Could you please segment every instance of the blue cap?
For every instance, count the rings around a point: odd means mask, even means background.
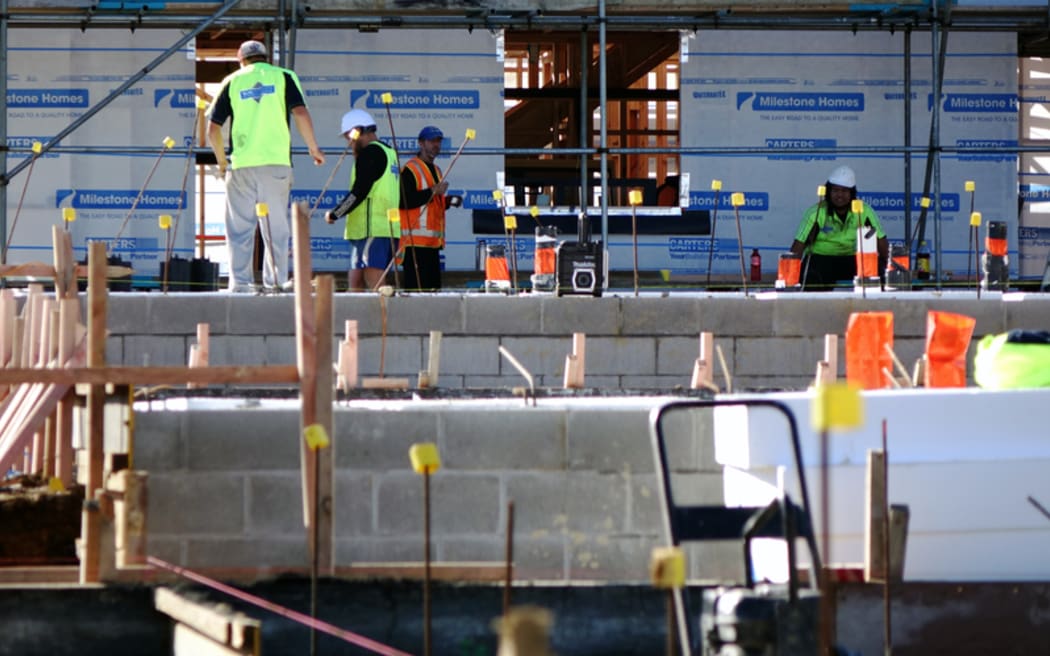
[[[438,127],[430,125],[423,128],[420,132],[418,138],[419,141],[427,141],[435,139],[443,139],[443,133]]]

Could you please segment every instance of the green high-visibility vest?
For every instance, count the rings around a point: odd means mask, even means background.
[[[258,62],[233,72],[223,82],[228,85],[228,90],[233,117],[231,121],[231,165],[233,169],[256,166],[275,165],[291,166],[291,140],[286,103],[286,86],[289,80],[302,90],[296,75],[291,71],[262,62]]]
[[[387,162],[383,175],[374,182],[366,199],[355,207],[347,216],[344,235],[347,240],[358,240],[370,237],[379,237],[400,238],[400,219],[391,222],[388,216],[388,210],[399,208],[400,194],[399,169],[395,151],[381,141],[374,141],[365,147],[381,147],[386,157]],[[350,186],[352,190],[356,176],[356,166],[351,172]]]
[[[974,380],[980,387],[990,389],[1010,389],[1050,387],[1050,340],[1050,334],[1038,332],[1022,331],[1010,331],[1012,332],[986,336],[978,342],[974,359]]]

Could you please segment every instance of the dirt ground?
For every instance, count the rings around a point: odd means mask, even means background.
[[[59,492],[49,490],[45,480],[38,476],[17,476],[0,482],[0,566],[76,564],[75,542],[80,533],[82,503],[84,495],[82,485]]]

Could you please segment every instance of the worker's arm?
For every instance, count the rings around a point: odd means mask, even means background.
[[[806,247],[804,243],[796,239],[793,242],[790,248],[791,252],[794,254],[801,256],[803,255]]]
[[[316,141],[311,115],[305,105],[294,107],[291,111],[294,122],[299,133],[305,143],[316,166],[324,165],[325,160],[324,154],[320,149]]]
[[[354,183],[348,195],[338,203],[334,209],[326,212],[325,217],[326,222],[331,224],[347,215],[368,197],[372,187],[384,172],[386,164],[386,155],[382,148],[366,146],[358,156],[355,162],[355,170]]]
[[[215,156],[218,167],[218,173],[220,177],[224,176],[228,167],[228,163],[223,142],[222,133],[222,125],[210,121],[208,133],[209,143]]]

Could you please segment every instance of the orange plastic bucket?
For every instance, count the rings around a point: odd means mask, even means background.
[[[778,282],[782,282],[786,287],[792,287],[799,284],[801,269],[801,257],[794,253],[784,253],[779,256],[778,261],[778,273],[777,278]]]
[[[925,387],[966,387],[966,362],[968,347],[971,340],[976,320],[970,316],[940,311],[929,311],[927,317]]]
[[[893,348],[893,312],[855,312],[850,315],[847,326],[845,344],[847,382],[864,389],[877,389],[891,386],[883,373],[883,369],[894,371],[892,359],[886,347]]]

